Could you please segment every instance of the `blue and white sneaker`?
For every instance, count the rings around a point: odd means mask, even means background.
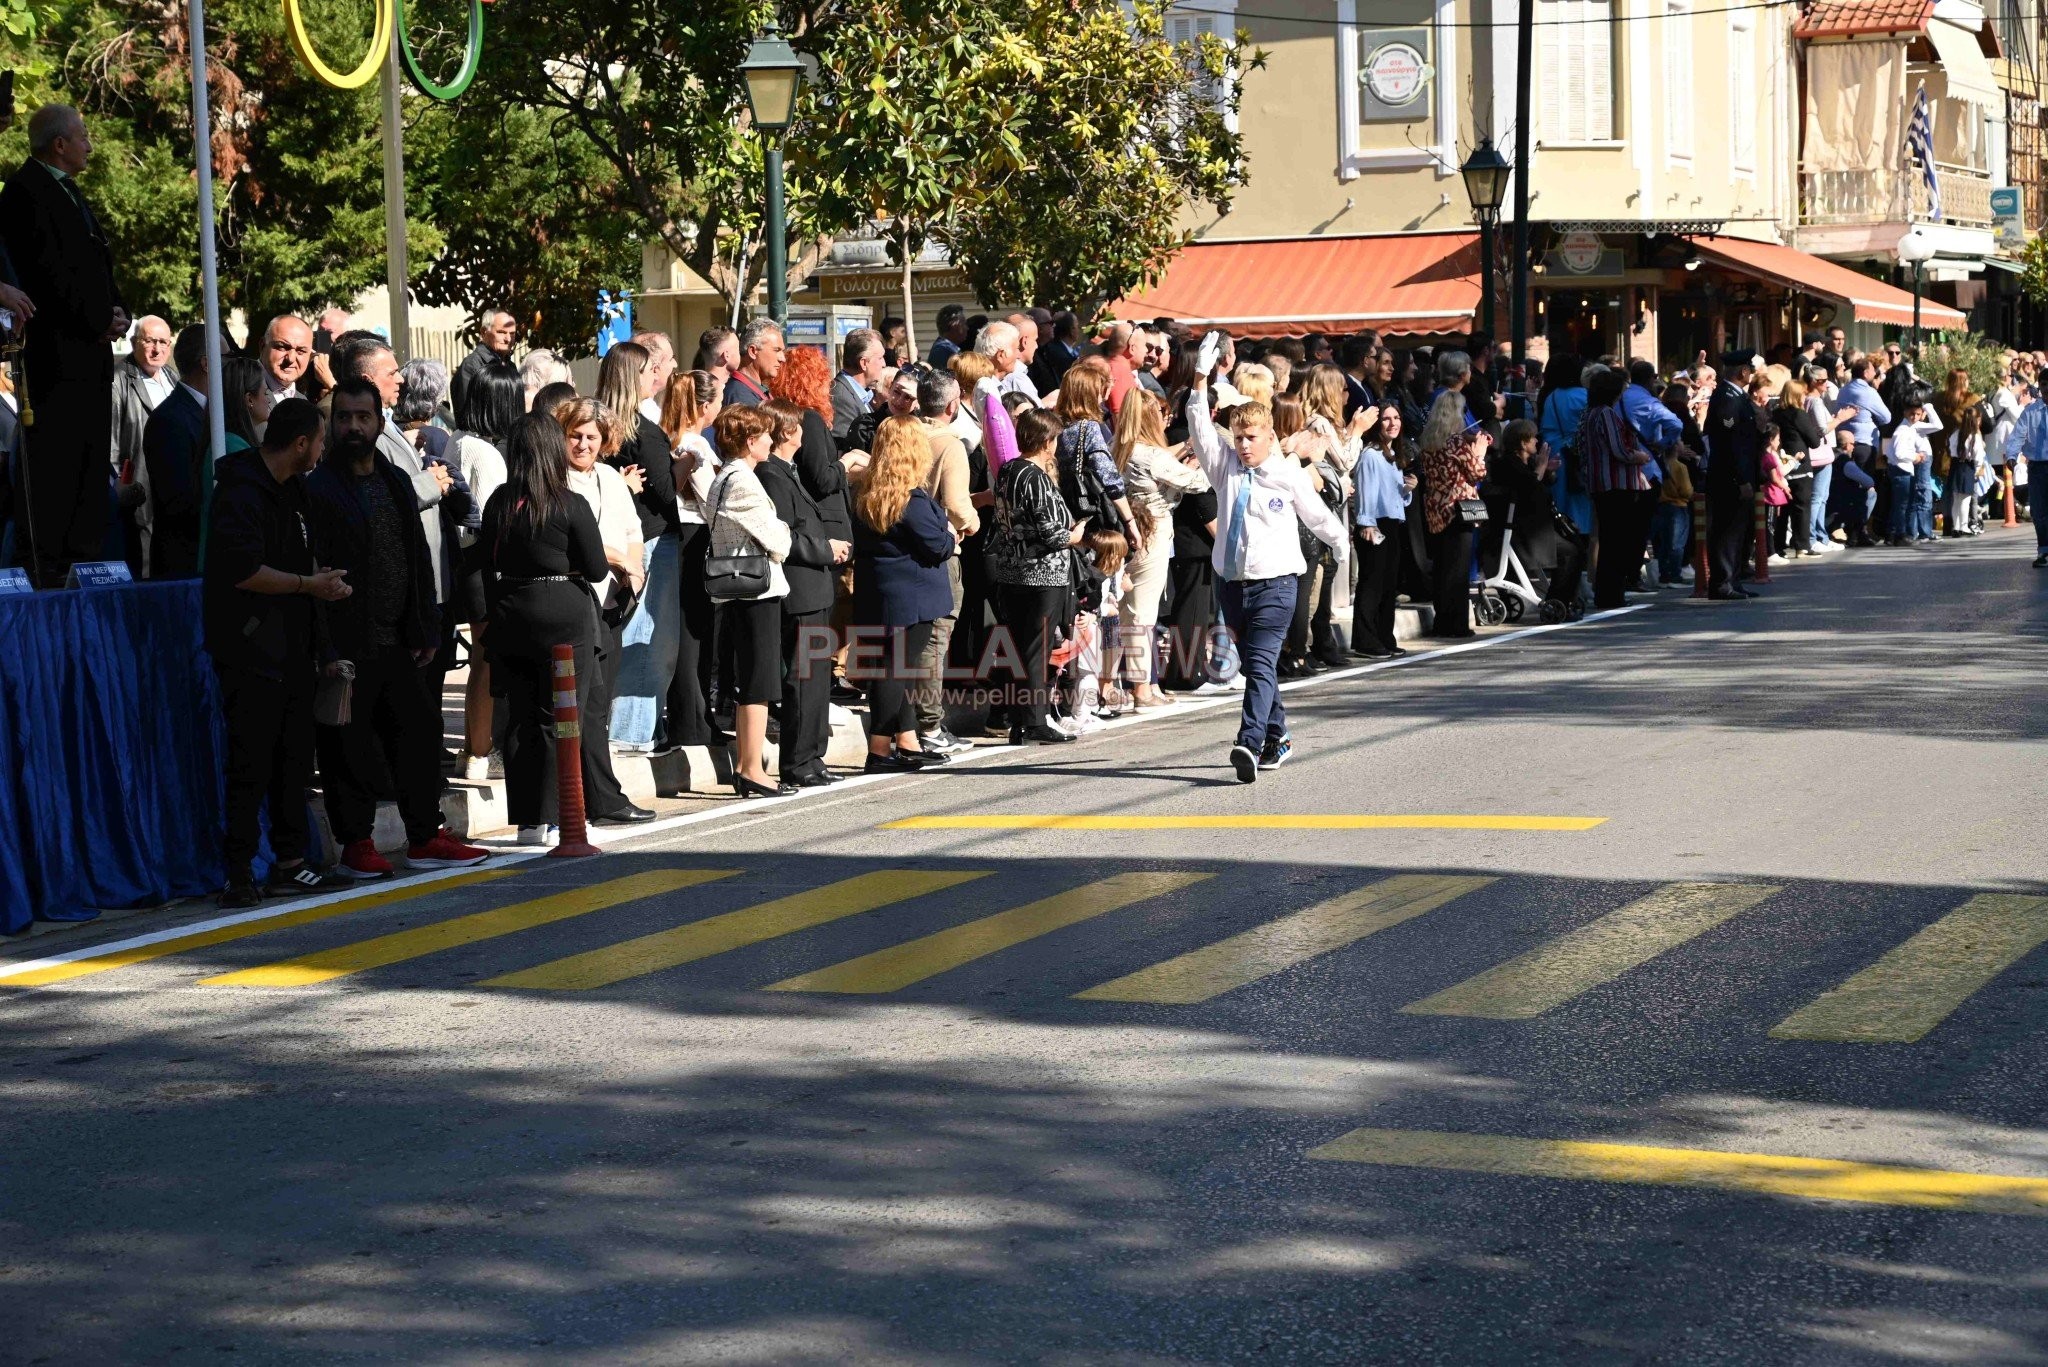
[[[1278,738],[1268,740],[1257,762],[1257,769],[1262,770],[1273,770],[1279,768],[1292,756],[1291,734],[1284,734]]]
[[[1258,756],[1247,746],[1238,745],[1233,747],[1229,753],[1229,759],[1240,783],[1246,784],[1255,783],[1259,766]]]

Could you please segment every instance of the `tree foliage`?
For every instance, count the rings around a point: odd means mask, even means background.
[[[1037,153],[1029,164],[963,204],[951,234],[954,255],[983,299],[1073,306],[1086,314],[1153,281],[1191,235],[1186,223],[1194,205],[1225,209],[1244,180],[1243,148],[1233,126],[1245,72],[1263,65],[1264,55],[1237,39],[1204,35],[1192,44],[1170,44],[1165,37],[1168,0],[1139,0],[1128,9],[1111,0],[1024,0],[1017,31],[1035,52],[1040,76],[1021,103],[1016,135]]]

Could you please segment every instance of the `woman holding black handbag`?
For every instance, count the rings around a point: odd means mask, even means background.
[[[946,755],[921,747],[914,698],[924,679],[921,665],[936,621],[954,610],[948,563],[957,549],[954,534],[942,506],[920,487],[932,459],[930,438],[915,418],[888,418],[878,426],[870,462],[856,485],[853,505],[854,621],[864,643],[874,641],[879,627],[883,645],[881,667],[866,684],[869,704],[869,753],[864,770],[869,773],[907,772],[946,762]]]
[[[1463,397],[1456,389],[1445,389],[1434,402],[1421,439],[1422,486],[1425,499],[1425,521],[1432,543],[1435,612],[1431,636],[1456,640],[1473,636],[1470,610],[1470,584],[1475,531],[1485,520],[1484,506],[1478,499],[1477,485],[1486,475],[1485,457],[1491,438],[1469,418]]]
[[[707,496],[710,549],[705,565],[705,589],[714,602],[724,605],[725,626],[734,639],[735,741],[734,788],[739,797],[770,797],[797,792],[795,784],[771,779],[764,766],[768,707],[782,694],[781,601],[790,591],[781,563],[792,549],[792,534],[757,476],[755,468],[770,457],[776,420],[756,407],[728,407],[720,413],[713,431],[723,465]]]

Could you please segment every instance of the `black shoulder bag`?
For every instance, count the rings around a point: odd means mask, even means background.
[[[769,591],[772,580],[771,561],[765,553],[737,551],[723,554],[713,553],[707,557],[704,570],[705,595],[714,602],[750,601],[761,598]],[[720,486],[707,533],[715,543],[718,520],[732,478],[728,475]]]

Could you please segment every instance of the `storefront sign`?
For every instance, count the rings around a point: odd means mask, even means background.
[[[1431,60],[1431,29],[1416,27],[1395,29],[1369,29],[1360,34],[1359,73],[1361,122],[1416,122],[1430,117],[1426,95],[1436,76]]]
[[[842,274],[818,274],[813,277],[820,299],[825,302],[899,297],[902,289],[901,271],[893,269]],[[972,292],[964,270],[950,268],[941,270],[912,270],[911,287],[913,295],[966,295]]]
[[[1575,281],[1621,277],[1625,270],[1621,251],[1605,246],[1598,234],[1587,232],[1574,232],[1563,235],[1546,259],[1550,269]]]

